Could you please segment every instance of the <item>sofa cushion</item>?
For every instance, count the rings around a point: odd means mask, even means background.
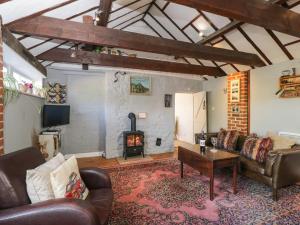
[[[247,138],[244,144],[243,148],[241,152],[241,155],[245,156],[246,158],[258,161],[260,163],[264,163],[266,160],[268,152],[273,149],[273,143],[271,138],[264,138],[258,139],[260,138],[250,136],[250,137]]]
[[[234,131],[227,131],[226,136],[224,140],[224,149],[227,150],[235,150],[236,148],[237,142],[239,135],[239,133],[240,132],[232,130]]]
[[[86,200],[87,201],[91,202],[92,205],[96,208],[99,220],[100,220],[101,224],[107,224],[111,213],[112,207],[113,197],[113,193],[112,189],[108,188],[101,188],[103,189],[91,190],[90,190],[89,194]]]
[[[45,163],[36,168],[31,170],[27,170],[26,179],[27,192],[29,197],[31,201],[31,203],[36,203],[42,201],[50,200],[55,198],[52,188],[50,180],[50,173],[54,170],[65,161],[63,156],[60,152],[59,154]]]
[[[242,135],[241,134],[238,138],[236,146],[235,151],[240,152],[242,151],[245,141],[247,138],[247,136]]]
[[[217,140],[217,146],[215,146],[219,149],[223,149],[224,147],[224,142],[227,132],[225,129],[221,128],[219,132],[218,131]]]
[[[75,156],[73,156],[67,160],[57,168],[53,171],[50,173],[50,177],[51,183],[55,198],[72,198],[81,199],[85,200],[89,192],[86,186],[81,178],[78,167],[77,161]]]
[[[241,166],[242,170],[245,169],[245,170],[249,170],[254,172],[259,173],[263,175],[265,174],[265,168],[264,164],[258,162],[254,160],[249,159],[243,156],[241,156],[240,159]]]
[[[270,132],[269,131],[267,136],[269,136],[273,141],[273,150],[286,149],[291,149],[296,143],[296,141],[287,137],[278,135],[274,133]]]

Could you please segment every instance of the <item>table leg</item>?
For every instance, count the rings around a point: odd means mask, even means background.
[[[180,171],[181,173],[181,178],[183,178],[183,162],[181,161]]]
[[[212,170],[210,178],[210,200],[213,201],[214,197],[214,171]]]
[[[233,169],[233,193],[236,194],[237,192],[237,174],[238,166],[238,162],[235,162]]]

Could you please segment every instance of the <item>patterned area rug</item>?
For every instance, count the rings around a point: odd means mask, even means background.
[[[247,178],[240,176],[238,180],[238,194],[233,195],[231,185],[232,180],[230,170],[218,171],[216,176],[215,185],[215,197],[214,201],[209,201],[209,179],[203,176],[200,176],[198,172],[185,165],[184,179],[181,179],[179,173],[179,162],[176,160],[167,160],[143,165],[131,166],[110,170],[115,194],[115,199],[111,225],[189,225],[214,224],[227,225],[274,224],[278,225],[283,224],[300,224],[300,187],[296,185],[279,190],[280,198],[278,202],[273,202],[271,194],[271,188]]]
[[[150,156],[145,156],[144,158],[141,156],[136,156],[134,157],[128,157],[126,161],[123,157],[121,157],[117,158],[118,163],[121,165],[140,164],[141,163],[149,162],[153,161],[153,158]]]

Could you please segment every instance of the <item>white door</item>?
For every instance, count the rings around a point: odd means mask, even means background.
[[[206,96],[206,92],[201,92],[192,94],[188,93],[175,93],[175,113],[177,126],[177,130],[176,137],[177,135],[177,140],[195,144],[195,133],[201,133],[202,131],[207,132],[207,113],[206,111],[207,107]]]
[[[207,107],[206,92],[198,92],[193,95],[194,97],[194,134],[197,133],[201,133],[203,130],[206,134],[207,130]]]
[[[175,114],[177,126],[177,140],[186,142],[193,143],[193,135],[194,131],[193,130],[193,94],[180,93],[176,93],[175,96]]]

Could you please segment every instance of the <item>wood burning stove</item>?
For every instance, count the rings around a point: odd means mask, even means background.
[[[129,113],[129,115],[128,116],[131,121],[131,131],[124,131],[123,134],[123,156],[125,159],[126,160],[128,156],[132,156],[141,155],[141,153],[144,158],[144,132],[142,131],[136,131],[136,117],[134,113]]]

